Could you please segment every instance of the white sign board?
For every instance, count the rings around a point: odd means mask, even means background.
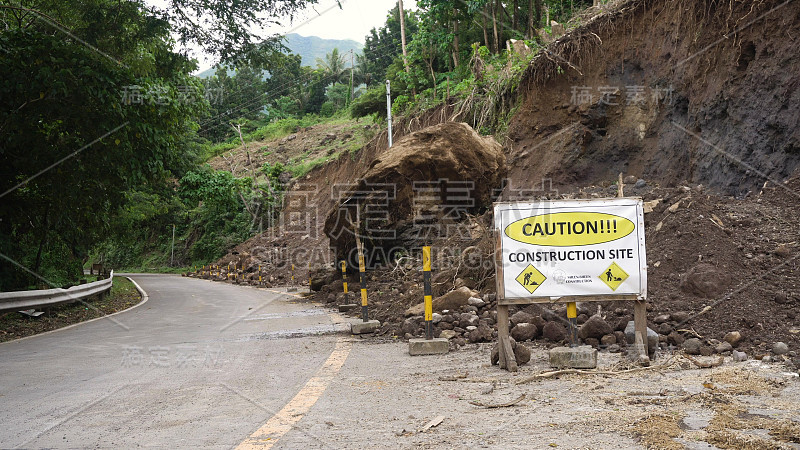
[[[540,297],[635,295],[642,299],[646,298],[647,290],[644,224],[642,199],[638,198],[621,198],[617,199],[577,200],[500,203],[494,205],[495,230],[499,234],[502,280],[499,297],[505,299],[516,299]]]

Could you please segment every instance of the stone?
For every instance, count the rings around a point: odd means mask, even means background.
[[[611,353],[620,353],[621,351],[621,347],[617,344],[612,344],[608,346],[608,352]]]
[[[788,298],[787,294],[785,292],[781,291],[782,292],[777,292],[774,297],[774,301],[779,304],[784,304],[787,302]]]
[[[409,352],[410,356],[426,355],[441,354],[445,354],[449,352],[449,339],[439,337],[430,340],[424,339],[413,339],[409,340]]]
[[[742,336],[740,332],[736,331],[731,331],[733,332],[728,332],[724,337],[724,341],[728,342],[731,346],[736,346],[741,342],[742,338]]]
[[[482,342],[491,341],[493,336],[492,333],[492,329],[485,325],[486,324],[482,324],[474,330],[470,332],[467,337],[471,343],[475,343]]]
[[[476,297],[470,297],[468,300],[468,304],[472,306],[474,306],[478,308],[482,307],[486,304],[484,300],[480,298]]]
[[[601,344],[606,347],[611,345],[616,344],[617,340],[615,335],[613,334],[607,334],[602,337],[600,341]]]
[[[610,334],[614,331],[602,317],[596,314],[590,317],[580,328],[578,332],[578,337],[583,340],[589,338],[600,339],[605,335]]]
[[[749,358],[745,352],[737,351],[739,350],[735,350],[732,352],[732,356],[734,360],[740,362],[745,361]]]
[[[414,334],[418,327],[418,321],[414,318],[408,318],[403,321],[401,328],[402,332],[405,333]]]
[[[671,316],[668,314],[657,315],[652,321],[656,324],[662,324],[669,321]]]
[[[773,344],[772,348],[772,352],[776,355],[783,355],[789,352],[789,348],[787,344],[783,342],[777,342]]]
[[[639,189],[646,187],[647,183],[644,179],[639,179],[635,182],[634,187],[634,188]]]
[[[533,323],[541,333],[544,327],[547,322],[539,315],[535,315],[537,316],[533,316],[533,320],[528,323]]]
[[[459,317],[459,324],[462,328],[466,328],[468,326],[477,326],[479,323],[479,318],[477,315],[470,313],[462,313]]]
[[[659,339],[658,333],[648,327],[647,330],[647,335],[648,355],[654,355],[658,345]],[[630,345],[634,344],[635,340],[635,328],[634,321],[630,320],[625,328],[625,333],[627,344]]]
[[[551,367],[556,368],[592,369],[597,367],[597,350],[588,346],[574,347],[576,348],[564,347],[557,347],[550,350],[549,355],[549,362]]]
[[[450,340],[458,334],[455,331],[451,330],[442,330],[439,337],[442,338]]]
[[[449,292],[432,300],[433,311],[456,310],[465,305],[469,305],[469,299],[473,296],[471,290],[465,286]],[[424,301],[406,310],[405,315],[407,316],[424,315]]]
[[[667,337],[667,342],[678,347],[682,346],[682,345],[685,341],[685,339],[683,335],[675,331],[672,331]]]
[[[352,334],[366,334],[375,332],[380,326],[380,321],[372,319],[366,322],[361,321],[351,323],[351,330]]]
[[[587,338],[584,340],[584,344],[588,345],[594,348],[598,348],[599,346],[599,340],[595,338]]]
[[[700,355],[703,356],[710,356],[714,354],[714,349],[709,346],[705,345],[700,348]]]
[[[681,277],[680,288],[685,293],[699,297],[710,298],[714,298],[720,295],[727,287],[729,279],[728,275],[710,263],[701,262],[691,268]]]
[[[553,342],[561,342],[565,340],[567,336],[566,328],[559,322],[551,321],[552,322],[547,322],[542,331],[542,335],[544,338]]]
[[[515,326],[520,323],[534,323],[534,316],[524,311],[519,311],[510,316],[510,322]]]
[[[689,313],[681,311],[677,312],[675,312],[671,314],[671,319],[679,324],[683,323],[689,320]]]
[[[499,343],[495,343],[491,352],[490,360],[492,365],[496,365],[499,364]],[[516,341],[512,338],[509,338],[510,344],[511,342],[512,349],[515,349],[517,345]]]
[[[673,332],[673,330],[672,326],[667,323],[661,323],[657,328],[657,332],[662,335],[666,336]]]
[[[624,184],[632,184],[636,183],[637,179],[637,177],[633,175],[627,175],[623,180]]]
[[[431,320],[431,321],[433,324],[437,324],[441,322],[443,317],[441,314],[437,313],[432,313]]]
[[[530,323],[520,323],[513,327],[510,333],[513,338],[518,342],[533,340],[537,336],[538,332],[537,328],[534,324]]]
[[[722,354],[727,352],[731,352],[733,349],[732,345],[728,342],[727,341],[723,341],[715,346],[714,349],[716,353]]]
[[[771,363],[772,361],[772,357],[768,355],[764,356],[763,356],[761,360],[764,363]]]
[[[625,335],[623,331],[616,331],[615,330],[614,335],[616,339],[616,343],[621,346],[626,346],[626,343],[627,344]]]
[[[475,330],[479,327],[475,326],[468,326],[464,329],[468,332],[470,332]]]
[[[581,325],[588,321],[589,317],[587,314],[579,314],[576,319],[576,322]]]
[[[513,350],[516,362],[520,366],[525,364],[529,362],[531,358],[531,352],[529,348],[522,344],[517,344]]]
[[[702,346],[702,342],[697,338],[691,338],[685,340],[682,345],[682,349],[688,354],[692,355],[696,355],[700,354],[700,350]]]

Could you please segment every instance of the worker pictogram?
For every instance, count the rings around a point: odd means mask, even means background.
[[[599,276],[600,280],[607,284],[614,292],[629,276],[625,271],[614,262]]]
[[[532,294],[547,278],[538,270],[533,266],[529,264],[515,279],[527,290]]]

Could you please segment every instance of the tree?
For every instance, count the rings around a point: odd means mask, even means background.
[[[387,74],[387,68],[391,65],[395,58],[402,54],[402,28],[400,22],[399,4],[389,11],[384,27],[370,29],[370,34],[365,37],[364,57],[365,61],[365,72],[373,74],[373,80],[383,80]],[[417,13],[413,11],[404,11],[404,23],[406,31],[407,46],[412,42],[417,31],[418,25]]]
[[[339,53],[338,48],[334,48],[331,53],[325,55],[325,59],[317,58],[317,67],[323,74],[323,76],[333,84],[345,82],[349,77],[349,71],[346,67],[345,57]]]

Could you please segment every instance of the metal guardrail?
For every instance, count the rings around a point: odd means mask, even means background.
[[[113,277],[113,271],[111,271],[109,278],[94,282],[71,287],[67,289],[59,288],[43,290],[24,291],[4,292],[0,292],[0,313],[10,311],[19,311],[34,308],[48,307],[60,304],[72,302],[95,295],[103,293],[111,289]]]

